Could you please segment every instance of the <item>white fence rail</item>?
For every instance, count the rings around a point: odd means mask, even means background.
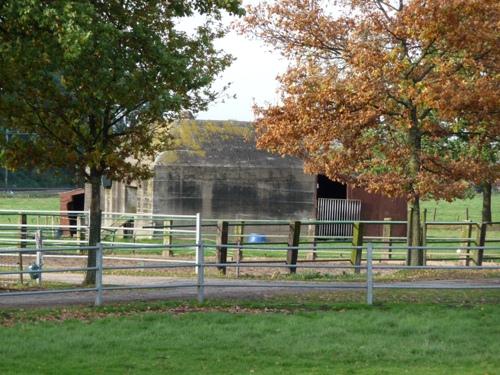
[[[23,247],[35,244],[34,233],[41,230],[45,238],[44,242],[56,245],[83,245],[88,244],[89,222],[89,211],[60,211],[38,210],[0,210],[0,244],[7,245],[19,245]],[[129,240],[129,242],[119,241],[125,243],[135,244],[136,240],[140,240],[175,236],[195,240],[196,234],[200,229],[196,227],[197,215],[179,215],[102,212],[102,235],[104,244],[113,244],[117,235]]]

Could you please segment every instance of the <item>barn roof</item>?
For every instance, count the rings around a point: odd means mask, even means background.
[[[183,165],[201,165],[224,166],[239,165],[281,168],[302,168],[302,163],[299,159],[281,156],[256,149],[255,138],[252,124],[248,122],[232,121],[188,120],[180,120],[174,124],[172,132],[175,138],[174,149],[160,153],[154,162],[158,166]]]

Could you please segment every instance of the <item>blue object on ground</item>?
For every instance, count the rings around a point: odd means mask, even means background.
[[[267,241],[267,239],[265,235],[263,234],[254,233],[250,233],[249,236],[248,242],[251,243],[266,243]]]

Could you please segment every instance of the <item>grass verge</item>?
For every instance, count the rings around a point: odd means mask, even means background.
[[[4,327],[0,329],[0,374],[48,374],[57,373],[88,374],[285,374],[447,374],[452,373],[495,374],[500,365],[500,358],[497,354],[500,349],[500,305],[483,303],[471,304],[431,304],[423,298],[417,304],[387,303],[371,307],[353,303],[331,304],[331,299],[308,295],[309,301],[293,297],[232,303],[214,301],[203,305],[187,302],[140,303],[110,306],[97,309],[87,308],[0,311],[0,321]]]

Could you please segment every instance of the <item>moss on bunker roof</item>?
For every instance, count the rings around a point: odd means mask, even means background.
[[[157,158],[155,164],[159,166],[180,165],[211,165],[228,166],[240,164],[262,166],[291,167],[290,163],[295,164],[301,168],[301,164],[296,158],[286,158],[260,150],[256,149],[254,129],[250,122],[232,121],[188,120],[179,120],[173,124],[172,131],[174,138],[174,144],[173,149],[161,153]]]

